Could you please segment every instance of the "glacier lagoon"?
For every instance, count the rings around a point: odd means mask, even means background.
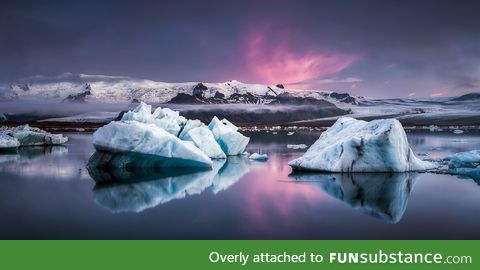
[[[287,162],[301,156],[306,150],[287,148],[287,144],[312,144],[321,133],[317,131],[298,131],[292,136],[282,131],[270,132],[242,132],[252,140],[245,151],[252,153],[268,154],[268,162],[257,162],[245,156],[236,156],[215,163],[212,170],[201,171],[117,170],[87,170],[87,162],[95,151],[91,143],[93,135],[86,133],[66,133],[70,140],[65,146],[41,147],[27,147],[0,155],[0,238],[7,239],[250,239],[479,239],[480,218],[476,215],[480,210],[480,185],[471,179],[456,176],[427,173],[379,174],[349,174],[293,173]],[[408,131],[407,135],[410,145],[417,156],[435,159],[451,154],[480,148],[480,133],[471,131],[458,135],[451,132]]]

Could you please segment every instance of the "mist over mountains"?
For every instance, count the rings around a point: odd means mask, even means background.
[[[243,83],[235,80],[219,83],[192,82],[178,83],[169,83],[128,77],[64,73],[55,77],[35,76],[0,86],[0,98],[2,119],[21,121],[40,120],[51,118],[60,121],[101,121],[107,114],[110,121],[112,116],[134,106],[140,102],[144,102],[158,106],[169,107],[179,111],[189,118],[196,118],[206,121],[214,115],[225,117],[240,124],[278,124],[327,125],[340,116],[348,114],[361,119],[373,119],[381,117],[392,117],[411,124],[448,123],[478,123],[480,93],[472,93],[456,97],[412,98],[380,99],[361,97],[342,92],[315,90],[301,90],[291,89],[280,83],[273,85]]]

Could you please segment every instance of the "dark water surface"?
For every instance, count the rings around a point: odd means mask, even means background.
[[[319,132],[298,132],[290,136],[283,132],[276,134],[262,132],[246,133],[252,139],[247,151],[269,154],[268,162],[250,161],[243,157],[233,157],[224,162],[217,162],[211,171],[197,172],[177,171],[167,174],[149,170],[138,172],[117,171],[113,172],[88,171],[85,167],[90,156],[94,153],[90,134],[66,134],[71,138],[66,147],[40,148],[21,148],[18,154],[0,154],[0,238],[5,239],[106,239],[334,239],[480,239],[480,186],[472,180],[445,175],[409,173],[399,174],[291,174],[291,168],[286,164],[306,151],[286,148],[286,144],[312,144],[319,136]],[[480,148],[480,134],[471,132],[460,135],[449,133],[409,132],[408,136],[415,153],[432,158],[438,158],[448,154]],[[123,183],[110,183],[111,179],[118,179]]]

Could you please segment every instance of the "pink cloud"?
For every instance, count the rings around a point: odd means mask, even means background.
[[[272,84],[277,83],[282,83],[286,85],[293,84],[298,88],[303,88],[312,86],[311,80],[320,79],[337,74],[351,65],[356,60],[357,56],[353,54],[341,53],[324,53],[312,50],[300,51],[294,51],[287,38],[280,41],[270,39],[266,36],[268,31],[256,30],[250,32],[247,39],[246,52],[246,60],[247,68],[253,72],[254,79],[260,83]]]
[[[416,95],[416,92],[412,92],[408,94],[408,97],[411,97]]]
[[[430,94],[431,97],[439,97],[445,95],[446,92],[444,91],[440,92],[435,92]]]

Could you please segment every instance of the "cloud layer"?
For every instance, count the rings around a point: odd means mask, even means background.
[[[356,94],[378,97],[405,97],[415,92],[415,96],[450,95],[480,90],[480,17],[478,13],[480,2],[444,0],[400,1],[371,0],[359,1],[316,1],[304,0],[222,1],[207,0],[199,1],[2,1],[0,21],[0,83],[34,75],[54,75],[66,72],[92,74],[121,75],[167,81],[220,81],[235,79],[248,82],[283,83],[299,88],[308,87],[352,92]]]

